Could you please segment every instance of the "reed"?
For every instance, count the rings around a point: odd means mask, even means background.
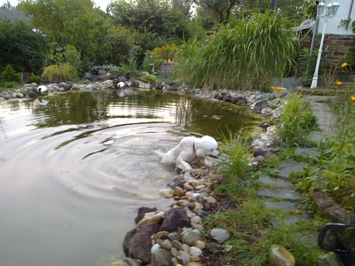
[[[182,48],[176,54],[175,59],[178,63],[179,67],[177,71],[177,76],[183,79],[191,85],[196,87],[219,88],[219,87],[234,90],[260,90],[267,91],[270,89],[273,78],[277,77],[280,78],[286,75],[295,63],[295,58],[298,48],[298,44],[293,38],[293,34],[283,26],[282,18],[272,13],[260,14],[231,23],[225,26],[221,26],[215,34],[203,40],[194,40],[183,44]]]

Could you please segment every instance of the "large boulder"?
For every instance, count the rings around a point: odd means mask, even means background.
[[[148,223],[132,230],[127,233],[124,240],[123,246],[124,252],[127,256],[135,259],[139,259],[144,265],[150,263],[151,259],[151,254],[152,242],[151,237],[158,232],[159,226],[157,223]]]
[[[163,231],[174,232],[185,227],[190,227],[190,220],[188,216],[186,211],[182,208],[175,208],[168,210],[159,231]]]

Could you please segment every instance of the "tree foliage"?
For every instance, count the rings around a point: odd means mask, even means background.
[[[107,48],[106,43],[106,34],[111,25],[109,20],[101,10],[94,8],[91,0],[73,0],[69,1],[65,0],[25,0],[21,2],[20,7],[27,14],[32,16],[32,25],[41,32],[46,35],[47,41],[55,46],[55,51],[63,51],[68,44],[73,45],[81,56],[81,60],[88,61],[95,63],[104,57]]]
[[[48,49],[44,36],[38,32],[32,30],[32,28],[23,21],[14,21],[12,22],[4,20],[0,20],[0,70],[3,70],[10,63],[17,71],[26,72],[36,72],[43,66],[45,58],[45,54]]]

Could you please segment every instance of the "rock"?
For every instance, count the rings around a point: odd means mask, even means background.
[[[151,260],[151,251],[152,245],[151,236],[158,232],[159,226],[157,223],[150,223],[141,226],[130,231],[126,234],[123,245],[123,249],[126,256],[131,258],[138,259],[144,264],[148,264]]]
[[[183,208],[175,208],[167,211],[164,219],[162,224],[160,228],[160,232],[161,231],[175,232],[185,227],[189,227],[190,225],[190,220],[186,212]]]
[[[211,243],[206,243],[206,248],[208,252],[213,253],[217,252],[219,249],[220,251],[221,245],[217,243],[209,242]]]
[[[130,266],[141,266],[141,264],[135,260],[131,258],[126,258],[124,259],[125,265]]]
[[[270,253],[270,259],[269,257],[270,262],[269,266],[294,266],[295,264],[295,260],[292,254],[287,250],[283,247],[279,245],[272,244],[271,246]]]
[[[166,239],[168,238],[169,232],[165,231],[160,231],[154,235],[154,238],[155,240],[160,239]]]
[[[141,207],[138,209],[138,213],[136,219],[135,217],[135,222],[137,225],[139,221],[143,219],[146,213],[155,212],[157,211],[157,208]]]
[[[159,249],[152,253],[151,262],[151,266],[170,266],[171,258],[172,258],[171,254],[169,250],[161,249]]]
[[[175,191],[170,188],[164,188],[166,189],[162,189],[159,191],[159,195],[165,197],[163,198],[168,198],[168,199],[173,197],[175,195],[173,194],[174,192]]]
[[[160,250],[160,244],[154,244],[151,249],[151,254],[154,254],[159,248]]]
[[[230,238],[231,237],[230,232],[224,229],[216,228],[211,230],[210,234],[214,240],[215,239],[219,244],[222,244]]]
[[[261,110],[269,106],[268,105],[268,104],[266,100],[262,100],[258,102],[254,105],[253,112],[261,113]]]
[[[202,218],[199,216],[197,215],[191,218],[191,223],[202,224]]]
[[[191,256],[188,252],[182,251],[178,251],[177,256],[177,257],[184,265],[190,260]]]
[[[329,266],[341,266],[343,265],[339,258],[332,252],[330,252],[323,255],[322,256],[322,257],[318,259],[318,264],[316,265]]]
[[[195,243],[195,246],[200,249],[202,250],[206,248],[206,242],[199,240],[198,239]]]
[[[148,215],[148,216],[143,218],[137,225],[139,227],[145,224],[154,222],[155,223],[159,223],[163,217],[164,212],[160,212],[152,215]]]
[[[176,248],[178,250],[183,250],[183,246],[182,243],[178,242],[180,241],[175,240],[173,241],[172,242],[172,246]]]
[[[174,197],[175,196],[179,196],[180,197],[184,195],[185,193],[183,189],[178,186],[176,186],[173,192]]]
[[[177,232],[172,232],[174,233],[170,233],[168,236],[168,237],[171,241],[178,240],[176,241],[181,241],[181,234]]]
[[[188,266],[203,266],[203,264],[199,262],[189,262],[185,265]]]
[[[198,230],[189,228],[188,228],[183,232],[182,237],[182,242],[190,246],[196,245],[195,244],[196,242],[201,239],[201,234]]]
[[[191,246],[190,252],[191,256],[200,256],[202,254],[202,250],[200,248],[193,246],[192,248]]]

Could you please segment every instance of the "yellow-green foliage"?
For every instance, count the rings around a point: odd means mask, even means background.
[[[68,63],[65,63],[57,65],[52,65],[45,67],[42,74],[42,78],[46,79],[50,82],[52,82],[55,77],[59,78],[61,80],[75,80],[77,77],[77,72],[75,68],[71,65]]]
[[[166,60],[167,61],[171,61],[174,59],[175,53],[179,50],[177,46],[174,44],[168,45],[170,44],[163,46],[154,48],[152,52],[155,58],[159,60],[160,59]]]

